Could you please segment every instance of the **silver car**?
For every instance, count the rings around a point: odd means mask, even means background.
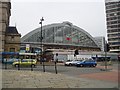
[[[79,60],[68,60],[63,64],[66,66],[73,66],[77,64],[77,63],[81,61]]]

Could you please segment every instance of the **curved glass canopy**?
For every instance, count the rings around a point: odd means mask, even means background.
[[[98,47],[98,46],[93,37],[88,33],[84,30],[76,26],[69,22],[64,22],[62,23],[57,23],[43,26],[42,29],[42,31],[43,43],[54,44],[69,45],[67,44],[74,46],[74,45],[87,47]],[[42,27],[38,28],[32,31],[21,38],[21,42],[32,42],[39,43],[41,42],[40,38],[41,40],[41,28]]]

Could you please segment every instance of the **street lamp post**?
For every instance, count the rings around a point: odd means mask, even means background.
[[[42,33],[42,21],[44,21],[43,16],[41,20],[40,18],[40,23],[38,24],[41,24],[41,39],[40,37],[41,43],[41,60],[43,63],[43,72],[45,72],[45,69],[44,60],[42,56],[43,56],[43,49],[42,42],[43,38]]]
[[[105,69],[107,72],[107,43],[105,41]]]

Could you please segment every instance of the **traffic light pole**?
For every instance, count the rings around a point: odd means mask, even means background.
[[[109,44],[107,42],[105,45],[105,69],[107,72],[107,53],[110,49]]]
[[[105,51],[105,69],[107,72],[107,56],[106,58],[107,54],[107,51]]]

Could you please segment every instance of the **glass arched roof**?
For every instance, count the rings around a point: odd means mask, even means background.
[[[84,30],[76,26],[69,22],[65,22],[61,23],[57,23],[43,26],[42,29],[43,43],[50,44],[54,44],[58,45],[57,44],[71,45],[75,46],[73,45],[88,47],[98,47],[98,46],[93,37],[88,33]],[[40,43],[41,39],[40,41],[41,35],[41,28],[42,27],[38,28],[30,32],[21,38],[21,42],[27,42]]]

